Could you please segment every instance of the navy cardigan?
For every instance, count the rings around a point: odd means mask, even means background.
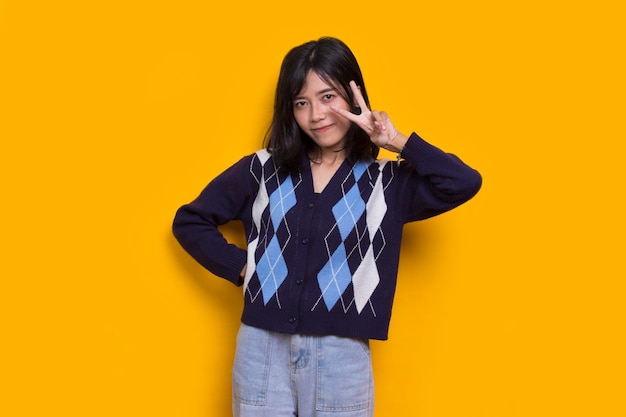
[[[186,251],[212,273],[242,286],[245,299],[242,321],[251,326],[284,333],[322,334],[387,340],[397,276],[403,225],[408,222],[429,218],[449,210],[467,201],[479,191],[482,180],[480,174],[453,155],[444,152],[413,133],[401,153],[403,160],[398,163],[388,160],[344,161],[322,192],[315,194],[309,160],[304,155],[300,171],[289,174],[277,169],[269,152],[262,150],[243,158],[210,182],[196,199],[178,209],[173,226],[175,236]],[[242,249],[226,241],[217,227],[233,220],[243,221],[248,248]],[[240,273],[247,262],[246,277],[240,277]]]

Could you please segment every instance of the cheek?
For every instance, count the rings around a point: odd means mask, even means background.
[[[305,120],[304,119],[303,112],[294,111],[293,114],[295,120],[298,125],[302,128]]]
[[[341,99],[341,102],[336,106],[346,110],[351,111],[353,106],[347,101],[345,99]]]

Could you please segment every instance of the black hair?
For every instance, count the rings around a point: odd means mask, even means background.
[[[367,106],[370,106],[368,97],[359,65],[354,55],[345,43],[338,39],[330,37],[323,37],[315,41],[309,41],[290,50],[284,58],[280,70],[275,96],[273,118],[265,139],[265,145],[273,157],[277,166],[292,171],[299,169],[303,153],[315,152],[318,146],[300,128],[293,115],[293,100],[301,91],[310,70],[314,71],[322,80],[335,88],[351,106],[351,111],[356,114],[360,114],[360,109],[356,104],[349,82],[354,81],[359,87]],[[376,158],[379,150],[378,146],[372,143],[368,135],[353,122],[347,134],[346,150],[347,158],[361,160],[371,157]]]

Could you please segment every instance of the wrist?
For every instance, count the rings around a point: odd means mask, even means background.
[[[381,147],[392,152],[400,153],[403,149],[405,145],[408,140],[408,137],[399,132],[398,133],[391,141]]]

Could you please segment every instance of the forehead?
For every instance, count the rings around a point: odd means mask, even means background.
[[[334,84],[330,84],[322,78],[319,74],[312,70],[307,73],[302,89],[299,94],[302,95],[314,95],[321,92],[337,89]]]

